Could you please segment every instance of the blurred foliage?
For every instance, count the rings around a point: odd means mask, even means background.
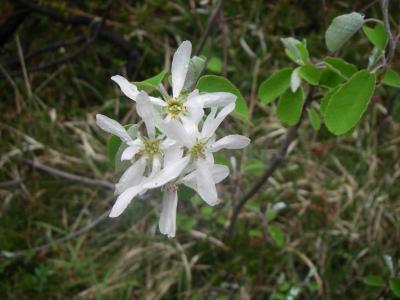
[[[395,295],[388,289],[389,280],[400,274],[400,239],[400,139],[400,99],[395,89],[380,89],[360,126],[346,137],[335,138],[323,127],[315,133],[310,122],[305,123],[284,165],[242,212],[233,238],[227,241],[224,237],[234,202],[245,192],[263,171],[282,139],[284,129],[277,119],[275,105],[266,106],[258,102],[255,88],[276,69],[294,65],[286,58],[280,38],[292,36],[300,40],[306,39],[312,61],[325,56],[324,31],[334,16],[364,8],[370,1],[337,1],[303,0],[250,1],[226,0],[222,12],[201,54],[211,58],[207,66],[209,73],[223,75],[238,86],[252,112],[251,125],[230,119],[224,126],[225,132],[248,134],[252,139],[252,146],[244,153],[238,151],[217,159],[231,167],[231,176],[219,188],[225,204],[210,209],[188,189],[181,189],[178,210],[178,232],[176,240],[167,240],[156,231],[161,196],[156,193],[149,199],[134,202],[118,220],[107,219],[90,231],[51,249],[12,258],[0,257],[0,299],[322,299],[394,299]],[[82,42],[44,52],[24,60],[29,76],[24,78],[18,53],[17,39],[25,56],[44,46],[78,37],[89,38],[92,27],[67,25],[33,12],[27,16],[15,35],[0,49],[0,112],[0,182],[23,178],[22,184],[9,188],[0,187],[0,250],[14,251],[45,244],[85,226],[111,206],[111,192],[63,179],[33,169],[20,159],[29,158],[68,171],[100,179],[116,180],[114,169],[106,157],[106,136],[95,126],[94,115],[100,112],[130,124],[137,121],[131,100],[125,98],[109,78],[115,74],[129,75],[130,81],[142,81],[157,74],[170,64],[170,56],[181,40],[189,39],[196,47],[212,9],[211,1],[115,0],[107,15],[106,25],[137,48],[135,58],[127,63],[127,54],[114,44],[99,38],[76,57],[38,72],[29,71],[82,48]],[[62,0],[39,0],[38,4],[48,6],[66,16],[104,16],[108,1]],[[340,51],[348,62],[366,66],[372,46],[362,34],[356,34],[349,46]],[[0,25],[13,15],[16,1],[0,1]],[[365,284],[365,276],[382,276],[385,287]],[[381,18],[379,5],[375,4],[364,11],[368,18]],[[398,21],[400,10],[393,0],[392,18]],[[394,271],[389,269],[382,255],[392,256]],[[398,52],[392,68],[400,70]],[[274,209],[274,205],[281,202],[287,205],[282,210]]]

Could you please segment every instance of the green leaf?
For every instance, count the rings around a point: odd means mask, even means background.
[[[398,297],[400,297],[400,278],[396,277],[398,278],[391,278],[389,281],[389,285],[393,293]]]
[[[382,80],[382,84],[389,86],[394,87],[400,88],[400,75],[395,71],[391,69],[389,69],[385,74]]]
[[[388,37],[383,25],[379,23],[377,23],[374,28],[369,27],[365,25],[363,26],[363,30],[370,42],[380,50],[384,50],[386,46],[388,39]]]
[[[291,126],[297,124],[300,119],[304,102],[304,95],[301,87],[294,93],[289,89],[280,97],[277,108],[277,115],[280,121],[287,124]]]
[[[307,82],[312,85],[318,85],[321,75],[321,73],[319,69],[313,65],[311,64],[307,64],[299,68],[299,76]]]
[[[244,98],[239,90],[235,85],[225,78],[221,76],[213,75],[205,75],[200,78],[197,84],[197,88],[201,92],[229,92],[237,96],[235,111],[241,115],[248,120],[248,110],[246,102]]]
[[[134,82],[139,91],[144,91],[148,94],[150,94],[156,91],[157,91],[157,87],[155,85],[145,82]]]
[[[291,37],[287,37],[289,38],[281,38],[281,41],[285,47],[285,52],[289,58],[293,61],[298,64],[303,65],[307,63],[309,59],[309,54],[307,49],[305,43],[303,43],[298,40]]]
[[[213,56],[213,57],[210,58],[207,64],[207,69],[212,72],[215,73],[219,73],[221,72],[223,67],[223,63],[221,59],[218,57]]]
[[[272,225],[269,225],[268,228],[269,233],[271,236],[271,237],[278,246],[281,247],[285,244],[285,237],[283,232],[278,228]]]
[[[325,68],[322,72],[319,84],[324,87],[330,88],[334,88],[343,82],[343,77],[342,77],[335,72],[333,71],[329,68]]]
[[[362,26],[364,22],[364,18],[360,13],[353,12],[353,13],[341,15],[333,19],[325,34],[325,41],[328,49],[333,52],[337,50],[343,46]]]
[[[373,275],[370,275],[363,277],[363,282],[367,285],[377,287],[381,287],[385,286],[385,282],[381,277]]]
[[[358,70],[356,66],[347,62],[340,58],[329,57],[325,57],[324,61],[327,67],[345,79],[348,79],[355,74]]]
[[[321,125],[321,123],[320,118],[318,114],[314,109],[310,109],[309,111],[308,109],[308,114],[311,124],[314,129],[318,131],[320,129]]]
[[[325,118],[325,123],[329,131],[336,135],[340,135],[344,134],[356,125],[367,108],[370,99],[371,99],[375,86],[376,79],[374,74],[372,74],[366,70],[361,70],[354,75],[350,80],[341,86],[336,93],[333,94],[326,109]]]
[[[151,85],[157,85],[161,83],[165,76],[167,72],[166,70],[163,70],[158,74],[141,82],[142,83],[147,83]]]
[[[189,66],[185,81],[183,88],[184,91],[191,91],[193,87],[199,78],[205,66],[206,61],[205,57],[200,57],[194,56],[190,59]]]
[[[292,70],[291,68],[286,68],[278,71],[271,75],[268,79],[261,83],[258,91],[258,95],[262,103],[267,104],[273,101],[287,90],[290,85],[290,81]]]
[[[322,99],[320,105],[320,110],[322,115],[325,116],[326,109],[332,96],[340,87],[341,86],[338,86],[328,91]]]

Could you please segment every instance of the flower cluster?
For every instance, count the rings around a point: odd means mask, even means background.
[[[175,53],[172,61],[171,72],[172,95],[168,95],[166,89],[161,84],[157,87],[162,98],[152,97],[121,76],[114,76],[110,78],[117,83],[125,95],[136,102],[136,109],[138,114],[142,119],[146,129],[144,134],[128,130],[116,121],[100,114],[96,115],[97,124],[105,131],[119,137],[126,146],[121,155],[121,160],[131,162],[130,166],[126,169],[116,186],[116,193],[118,197],[110,213],[110,217],[118,217],[126,208],[135,197],[151,189],[162,188],[163,192],[162,210],[159,222],[159,228],[161,233],[171,237],[175,236],[176,226],[177,192],[179,185],[183,184],[196,191],[204,201],[210,205],[216,205],[219,201],[215,185],[230,175],[228,167],[214,163],[213,153],[223,149],[240,149],[246,147],[250,141],[247,137],[239,135],[229,135],[217,140],[215,134],[218,127],[235,106],[236,96],[227,92],[204,93],[200,94],[198,90],[190,90],[196,81],[199,74],[194,69],[195,63],[198,57],[191,58],[192,44],[188,41],[184,41]]]

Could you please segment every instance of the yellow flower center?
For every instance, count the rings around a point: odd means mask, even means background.
[[[183,104],[184,102],[184,98],[183,100],[180,96],[178,99],[171,98],[168,100],[167,101],[166,111],[172,118],[176,118],[187,111]]]
[[[140,154],[143,154],[148,156],[151,157],[158,155],[162,153],[160,146],[160,141],[155,139],[154,140],[143,138],[143,147],[140,152]]]
[[[205,150],[206,146],[205,143],[199,142],[201,141],[196,141],[196,142],[192,147],[189,152],[192,159],[205,158]]]

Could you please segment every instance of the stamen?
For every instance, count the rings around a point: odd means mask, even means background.
[[[146,156],[152,157],[158,155],[160,155],[162,152],[160,146],[160,140],[158,140],[154,139],[154,140],[143,138],[143,147],[139,153],[143,155],[148,155]]]
[[[201,141],[196,141],[196,142],[192,147],[189,152],[191,156],[192,159],[205,158],[205,143],[199,142]]]
[[[183,100],[180,96],[178,99],[170,98],[167,102],[166,112],[173,118],[177,118],[178,117],[182,114],[186,112],[186,109],[183,104],[184,102],[184,98]]]

